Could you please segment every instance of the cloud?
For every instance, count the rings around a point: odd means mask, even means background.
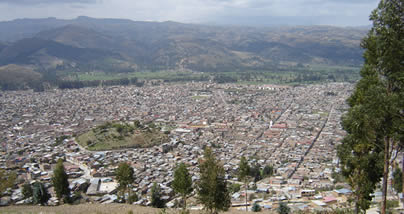
[[[75,3],[82,4],[93,4],[99,2],[99,0],[0,0],[0,4],[20,5],[23,6],[25,5],[28,6],[43,4],[77,4]]]
[[[259,23],[271,22],[274,20],[282,20],[290,24],[333,24],[337,23],[340,25],[365,25],[369,24],[368,19],[370,12],[376,7],[379,0],[0,0],[0,20],[6,20],[25,17],[32,18],[36,18],[52,16],[59,18],[73,18],[82,15],[99,18],[122,18],[135,20],[164,21],[169,20],[190,23],[215,23],[219,24],[228,23]],[[302,19],[299,17],[309,17]],[[295,17],[294,19],[287,17]]]

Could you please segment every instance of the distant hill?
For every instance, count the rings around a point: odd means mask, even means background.
[[[32,68],[26,67],[11,64],[9,65],[0,67],[0,85],[2,90],[21,90],[34,87],[34,84],[38,84],[42,77],[41,73],[34,72]]]
[[[23,66],[30,66],[37,70],[53,70],[59,75],[69,74],[73,72],[104,72],[113,73],[142,71],[181,70],[212,72],[278,71],[286,66],[307,65],[342,66],[359,67],[362,63],[362,55],[363,51],[360,47],[361,38],[367,33],[367,28],[345,28],[325,26],[275,27],[268,28],[211,26],[203,25],[185,24],[173,22],[144,22],[119,19],[98,19],[86,17],[80,17],[72,20],[62,20],[53,18],[43,19],[22,19],[0,23],[0,65],[17,64]]]
[[[7,48],[7,45],[0,42],[0,51],[2,51],[6,46]]]
[[[38,65],[45,64],[47,59],[52,58],[61,60],[78,61],[85,62],[103,60],[110,57],[120,58],[120,55],[104,50],[99,49],[81,48],[71,46],[60,43],[50,40],[45,40],[37,38],[26,38],[18,41],[2,49],[0,53],[0,65],[15,64],[25,64]]]

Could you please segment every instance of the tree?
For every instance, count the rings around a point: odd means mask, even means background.
[[[1,197],[3,192],[9,188],[13,187],[15,183],[17,176],[15,172],[9,172],[5,170],[1,169],[0,170],[0,199]]]
[[[128,198],[131,198],[131,186],[134,181],[134,170],[128,163],[124,162],[125,163],[121,163],[116,170],[116,178],[119,184],[119,190],[122,191],[122,192],[124,196],[127,190],[128,192]]]
[[[25,199],[29,198],[33,196],[33,190],[31,184],[27,183],[25,183],[22,187],[22,192],[24,199]]]
[[[402,172],[401,169],[398,167],[396,167],[395,171],[393,173],[393,186],[396,191],[396,192],[400,193],[402,192],[403,184],[402,186],[403,180]]]
[[[55,190],[56,195],[59,200],[63,198],[66,200],[69,200],[70,196],[70,192],[68,179],[68,175],[66,174],[62,159],[59,159],[53,172],[52,182]]]
[[[183,203],[183,207],[184,211],[186,208],[186,204],[187,196],[193,191],[192,184],[192,179],[185,164],[181,163],[176,169],[174,172],[174,179],[172,183],[172,186],[175,192],[180,194],[182,198]]]
[[[257,164],[255,164],[251,166],[249,170],[249,176],[253,178],[254,178],[254,182],[257,182],[262,179],[261,174],[260,166]]]
[[[228,188],[230,193],[232,193],[239,192],[240,190],[241,185],[237,183],[229,183],[229,184]]]
[[[347,132],[347,134],[338,148],[338,155],[340,159],[342,174],[353,189],[353,192],[355,204],[355,212],[359,213],[360,209],[364,211],[369,208],[370,202],[372,198],[370,194],[374,192],[376,185],[380,182],[380,178],[382,174],[383,164],[383,150],[376,144],[371,144],[368,140],[376,137],[370,129],[373,126],[370,120],[361,113],[365,111],[363,106],[354,106],[342,120],[342,126]]]
[[[263,168],[262,175],[263,173],[263,177],[269,177],[273,175],[274,173],[274,171],[273,166],[269,165],[267,165]]]
[[[40,182],[37,182],[32,185],[33,187],[33,202],[34,204],[38,204],[45,205],[50,198],[51,197],[44,185]]]
[[[159,185],[155,182],[154,181],[151,191],[151,205],[156,208],[164,208],[165,206],[165,202],[162,198],[160,185]]]
[[[290,209],[288,205],[285,203],[281,202],[279,205],[278,209],[277,207],[277,212],[280,214],[288,214],[290,213]]]
[[[248,162],[244,156],[242,156],[239,163],[238,177],[240,181],[244,182],[245,188],[245,203],[246,211],[248,211],[248,199],[247,194],[248,184],[248,177],[250,173],[250,167],[248,164]]]
[[[260,212],[262,210],[260,205],[256,202],[255,201],[252,207],[252,211],[255,212]]]
[[[210,147],[206,147],[204,153],[204,159],[199,161],[200,177],[197,187],[198,197],[198,201],[204,205],[204,209],[211,213],[216,213],[222,210],[226,210],[231,206],[230,196],[227,187],[227,183],[224,177],[225,174],[223,166],[219,163],[214,156]]]
[[[361,79],[357,84],[354,92],[348,101],[350,106],[349,112],[344,122],[344,128],[348,133],[339,149],[339,155],[342,160],[344,174],[354,185],[354,193],[356,197],[357,213],[359,204],[362,210],[367,208],[370,199],[369,194],[374,191],[375,185],[382,175],[383,179],[382,186],[382,196],[383,200],[381,210],[382,214],[386,214],[387,185],[389,169],[404,141],[403,133],[404,127],[404,113],[403,109],[404,103],[404,64],[402,60],[404,56],[404,10],[402,0],[381,0],[377,8],[372,12],[370,19],[373,23],[373,27],[363,40],[361,46],[366,49],[364,55],[365,63],[361,71]],[[368,173],[365,169],[370,169],[372,173]],[[380,170],[379,161],[383,164]],[[367,164],[370,160],[371,164]]]

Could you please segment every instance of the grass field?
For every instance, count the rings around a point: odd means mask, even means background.
[[[177,81],[196,80],[202,78],[206,76],[204,73],[184,71],[168,71],[164,70],[162,71],[144,71],[140,72],[122,73],[115,73],[95,72],[79,73],[77,76],[78,80],[82,81],[101,80],[112,80],[126,78],[133,78],[135,77],[142,80],[149,80],[158,79],[172,81],[179,80]]]
[[[168,140],[168,136],[160,131],[158,128],[153,128],[145,127],[138,125],[142,127],[138,127],[134,125],[117,123],[106,123],[95,128],[77,137],[77,140],[80,145],[92,151],[98,151],[119,149],[128,148],[149,147],[167,142]]]
[[[136,78],[140,80],[161,80],[169,82],[205,81],[214,80],[218,77],[229,77],[242,84],[305,84],[325,82],[335,81],[340,82],[354,82],[359,79],[359,67],[320,65],[312,64],[314,65],[298,66],[280,66],[279,69],[271,70],[252,70],[234,71],[212,72],[199,72],[172,70],[148,71],[122,73],[89,72],[83,73],[74,73],[70,78],[82,81],[101,80],[113,80],[125,78]]]

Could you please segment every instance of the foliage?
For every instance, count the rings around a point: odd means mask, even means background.
[[[199,181],[197,190],[198,194],[198,201],[203,204],[205,209],[210,213],[215,213],[222,210],[226,210],[231,206],[230,196],[228,191],[226,187],[227,183],[224,177],[224,169],[222,165],[216,160],[210,147],[206,147],[204,153],[204,159],[199,161],[199,166],[201,177]]]
[[[174,179],[172,183],[172,187],[175,192],[180,194],[182,198],[184,204],[183,208],[186,209],[186,204],[187,196],[193,191],[192,184],[192,179],[186,166],[183,162],[177,166],[177,167],[174,172]]]
[[[395,208],[399,207],[399,201],[397,200],[387,200],[386,203],[386,213],[391,214],[395,213],[394,211],[394,207]],[[379,209],[382,209],[383,203],[382,201],[380,204],[378,204]]]
[[[159,185],[155,182],[154,181],[151,191],[151,205],[156,208],[164,208],[165,206],[165,202],[162,198],[161,189]]]
[[[257,182],[262,179],[260,167],[258,164],[255,164],[251,166],[249,170],[249,177],[250,175],[253,179],[254,177],[254,182]]]
[[[29,198],[33,196],[33,190],[31,184],[27,183],[25,183],[22,187],[22,192],[24,199],[25,199]]]
[[[96,127],[82,134],[77,138],[76,138],[79,144],[93,151],[105,150],[118,149],[128,148],[149,147],[162,144],[169,140],[167,134],[162,133],[159,129],[150,129],[146,127],[138,121],[134,121],[132,125],[128,123],[124,123],[118,121],[114,122],[107,122]]]
[[[267,165],[263,168],[262,173],[262,177],[270,177],[274,174],[274,170],[273,166],[269,165]]]
[[[241,187],[241,185],[237,183],[228,183],[228,189],[230,193],[232,193],[239,192]]]
[[[135,194],[131,194],[128,198],[128,200],[127,200],[129,204],[131,204],[139,200],[138,196],[135,192]]]
[[[62,159],[59,159],[53,172],[52,182],[55,190],[56,195],[59,200],[63,198],[66,199],[70,198],[70,192],[68,179],[68,175],[66,174]]]
[[[249,175],[250,169],[250,165],[249,167],[248,162],[244,156],[242,156],[239,163],[238,176],[238,177],[240,181],[244,181],[247,177]]]
[[[73,202],[81,199],[82,198],[82,194],[81,191],[75,191],[73,194],[72,198],[71,196],[71,201],[73,204]]]
[[[253,212],[260,212],[262,209],[260,205],[256,202],[253,202],[255,203],[251,206],[253,207],[251,208]]]
[[[128,163],[124,162],[122,164],[121,162],[115,172],[116,174],[116,178],[119,184],[119,188],[124,194],[127,190],[129,194],[129,198],[131,198],[130,193],[131,192],[130,189],[131,184],[134,182],[134,170]]]
[[[57,146],[62,144],[64,140],[69,138],[69,136],[63,135],[62,136],[56,137],[56,138],[55,142],[53,146]]]
[[[242,156],[239,163],[238,176],[239,181],[243,181],[245,186],[245,206],[246,212],[248,209],[247,201],[248,197],[247,192],[248,187],[247,183],[248,181],[248,177],[250,174],[250,167],[247,160],[244,156]]]
[[[280,214],[287,214],[291,213],[290,207],[285,203],[281,202],[280,204],[279,202],[279,207],[277,208],[277,212]]]
[[[17,176],[15,172],[9,172],[5,170],[1,169],[0,170],[0,197],[1,197],[3,192],[8,188],[10,188],[14,186]]]
[[[336,172],[333,168],[332,174],[331,172],[331,176],[334,180],[333,183],[336,184],[336,183],[345,182],[345,179],[343,175],[339,172]]]
[[[48,192],[43,183],[39,182],[37,182],[32,185],[33,191],[33,202],[34,204],[38,204],[45,205],[50,198],[51,196]]]
[[[370,196],[383,174],[383,201],[386,201],[388,172],[392,151],[401,146],[397,142],[403,142],[403,117],[402,106],[404,106],[404,76],[402,59],[404,58],[404,41],[402,36],[404,32],[403,7],[399,0],[381,0],[378,7],[372,13],[370,17],[374,25],[361,45],[366,50],[364,54],[365,63],[361,71],[361,79],[357,84],[354,92],[348,100],[350,107],[349,111],[343,119],[343,127],[349,134],[344,138],[343,143],[338,149],[338,155],[341,161],[343,175],[347,178],[348,182],[353,188],[356,206],[356,213],[360,209],[364,210],[368,209],[371,198]],[[385,202],[383,204],[381,213],[385,213]]]
[[[393,173],[393,188],[394,188],[396,192],[401,193],[402,191],[402,179],[403,181],[402,175],[402,171],[401,169],[397,167]]]
[[[397,200],[388,200],[387,203],[387,207],[385,208],[389,209],[399,207],[399,201]]]

